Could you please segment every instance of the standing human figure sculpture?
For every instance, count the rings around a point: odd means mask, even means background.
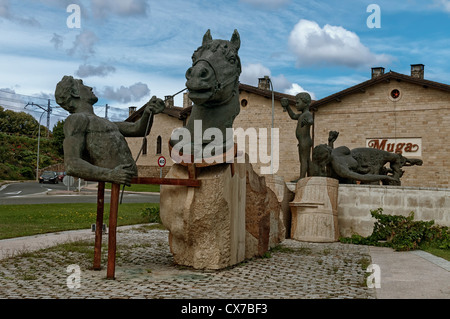
[[[311,155],[312,141],[310,129],[314,122],[312,114],[309,110],[311,102],[311,96],[306,92],[302,92],[296,95],[296,109],[301,113],[294,113],[289,105],[289,100],[285,98],[281,98],[281,105],[289,114],[290,118],[297,121],[296,134],[298,142],[298,149],[300,164],[300,177],[292,182],[296,182],[300,179],[306,177],[309,172],[311,164]]]
[[[95,114],[92,107],[98,100],[91,87],[84,85],[82,80],[75,79],[71,76],[64,76],[62,80],[57,84],[55,92],[56,102],[71,114],[66,120],[64,126],[64,157],[66,173],[71,176],[95,181],[129,185],[132,178],[137,175],[137,167],[127,143],[124,137],[140,137],[148,134],[153,120],[153,115],[162,112],[165,106],[163,101],[154,96],[147,104],[141,119],[134,123],[130,122],[112,122]]]

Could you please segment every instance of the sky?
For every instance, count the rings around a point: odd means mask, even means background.
[[[54,88],[65,74],[82,79],[86,85],[92,86],[99,99],[93,110],[100,116],[105,116],[107,103],[109,120],[123,121],[127,116],[129,106],[142,106],[154,95],[162,99],[185,88],[185,72],[191,65],[191,54],[200,46],[205,33],[209,28],[213,38],[230,40],[235,28],[239,31],[241,42],[239,53],[243,68],[239,82],[256,86],[259,77],[270,75],[275,91],[292,94],[308,91],[314,99],[320,99],[369,79],[372,67],[379,67],[405,74],[410,74],[410,64],[425,64],[425,79],[450,84],[450,0],[230,0],[164,0],[0,0],[0,105],[8,109],[31,112],[37,118],[44,112],[35,104],[46,108],[50,98],[52,124],[67,117],[67,113],[54,102]],[[175,105],[182,106],[182,96],[175,97]]]

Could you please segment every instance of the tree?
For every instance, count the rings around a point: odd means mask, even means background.
[[[23,135],[34,136],[38,136],[38,127],[39,123],[33,116],[24,112],[15,112],[11,110],[6,110],[0,106],[0,132]],[[41,134],[45,136],[48,129],[41,125]]]
[[[58,121],[53,128],[52,133],[53,131],[53,138],[52,142],[56,151],[62,156],[64,155],[63,145],[64,137],[64,124],[65,120],[61,120],[63,121]]]

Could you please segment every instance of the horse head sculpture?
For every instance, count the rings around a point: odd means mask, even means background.
[[[235,117],[240,113],[239,96],[239,78],[241,71],[241,63],[238,55],[238,51],[240,47],[240,38],[239,33],[235,29],[230,41],[217,39],[213,39],[209,30],[204,34],[202,45],[192,54],[192,66],[186,71],[186,86],[189,91],[189,97],[194,103],[190,116],[185,128],[188,130],[191,136],[191,154],[199,152],[199,149],[194,150],[194,137],[195,126],[201,125],[201,130],[197,126],[197,132],[201,131],[201,139],[202,149],[213,140],[215,144],[221,143],[224,152],[233,146],[232,136],[227,140],[226,128],[232,128]],[[217,136],[213,139],[202,134],[207,130],[212,128],[219,129],[223,137]],[[173,134],[169,144],[173,146],[181,141]],[[189,149],[185,146],[182,151],[186,152]],[[196,141],[197,145],[201,144]]]

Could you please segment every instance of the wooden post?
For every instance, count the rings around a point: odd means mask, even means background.
[[[107,278],[108,279],[115,279],[115,271],[116,249],[116,233],[118,212],[120,189],[120,185],[112,182],[111,196],[110,205],[109,228],[108,253]]]
[[[101,257],[102,235],[103,224],[104,206],[104,200],[105,182],[98,182],[97,206],[97,216],[96,223],[95,238],[94,257],[94,261],[93,270],[101,270]]]

